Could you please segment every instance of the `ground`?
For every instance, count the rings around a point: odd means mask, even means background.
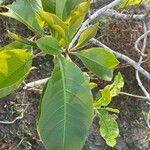
[[[0,104],[0,120],[12,120],[20,114],[22,109],[25,109],[25,113],[23,114],[23,118],[10,125],[0,124],[0,150],[45,150],[41,142],[38,137],[36,130],[36,118],[38,111],[40,97],[40,93],[36,91],[27,91],[20,88],[19,90],[5,98],[1,99]],[[148,129],[144,115],[148,110],[149,108],[145,100],[119,95],[112,102],[111,106],[119,109],[120,113],[114,116],[117,120],[119,125],[120,133],[117,144],[115,148],[111,148],[106,145],[104,141],[99,134],[99,128],[98,123],[99,119],[95,117],[85,144],[83,150],[150,150],[150,129]],[[137,22],[129,21],[128,22],[112,20],[100,18],[100,22],[101,26],[96,39],[99,39],[108,46],[130,57],[136,61],[138,61],[139,56],[134,48],[134,43],[137,38],[143,33],[142,24]],[[0,17],[0,47],[5,45],[11,42],[11,39],[8,37],[6,29],[8,29],[21,35],[25,37],[34,35],[25,27],[21,24],[11,19],[7,19],[3,17]],[[37,68],[31,72],[25,81],[26,83],[40,79],[50,76],[50,74],[53,68],[53,56],[48,56],[35,58],[32,65]],[[121,63],[115,71],[115,73],[120,70],[125,80],[125,85],[123,91],[139,95],[143,95],[143,94],[137,83],[135,76],[135,70],[130,66],[120,60]],[[141,78],[145,86],[150,92],[150,81],[144,78]],[[148,71],[150,71],[150,60],[146,60],[143,64],[143,67]],[[99,87],[102,88],[108,83],[106,83],[98,79]],[[148,44],[150,43],[150,39],[148,39]]]

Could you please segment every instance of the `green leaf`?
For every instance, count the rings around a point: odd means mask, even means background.
[[[9,31],[8,32],[9,36],[16,41],[21,42],[19,43],[23,43],[27,45],[36,46],[35,43],[21,36],[16,34]]]
[[[32,0],[16,0],[16,2],[5,7],[9,10],[8,12],[0,13],[0,15],[2,15],[10,17],[15,19],[23,23],[24,24],[30,29],[40,36],[43,34],[42,31],[41,26],[40,28],[40,23],[38,23],[37,14],[35,13],[41,9],[41,8],[40,4],[38,0],[30,1]]]
[[[99,121],[100,127],[100,132],[101,136],[105,139],[106,142],[109,146],[114,147],[116,144],[116,139],[119,135],[119,132],[118,125],[115,119],[112,119],[114,118],[110,115],[109,114],[107,111],[103,110],[100,110],[98,114],[100,118],[100,123]]]
[[[45,36],[47,37],[43,37],[37,40],[36,43],[37,45],[42,51],[43,52],[47,54],[56,55],[60,54],[62,51],[61,47],[60,47],[58,42],[54,37],[50,36]]]
[[[6,96],[7,96],[13,92],[19,87],[15,86],[17,85],[15,84],[1,89],[0,90],[0,99]]]
[[[141,0],[122,0],[119,6],[121,8],[123,8],[129,5],[137,5],[141,3],[143,1]]]
[[[8,50],[0,51],[0,61],[1,59],[0,68],[0,99],[3,96],[5,96],[11,92],[17,88],[19,83],[21,82],[26,75],[31,69],[31,57],[32,57],[30,53],[26,52],[25,50],[19,49],[15,49],[13,50]]]
[[[38,12],[40,16],[47,24],[49,29],[50,29],[51,33],[51,35],[58,39],[61,44],[60,40],[61,41],[63,39],[64,39],[64,43],[68,43],[68,26],[60,19],[55,15],[48,12],[42,11],[40,11]]]
[[[63,17],[63,13],[66,3],[67,0],[63,0],[59,1],[61,0],[56,0],[56,15],[60,18],[62,19]]]
[[[84,2],[78,5],[73,9],[75,10],[72,10],[70,15],[67,19],[66,21],[65,21],[68,26],[69,30],[69,35],[70,39],[72,39],[74,35],[78,30],[84,20],[85,16],[87,13],[90,7],[90,2],[88,1],[86,2]]]
[[[88,85],[88,80],[82,72],[76,65],[66,58],[60,57],[57,60],[55,68],[53,73],[48,83],[47,88],[43,97],[41,108],[40,118],[38,122],[38,130],[41,138],[44,144],[46,149],[55,150],[81,150],[84,144],[87,133],[92,122],[93,112],[92,95],[90,89]]]
[[[52,13],[54,13],[55,15],[56,11],[56,0],[41,0],[41,1],[44,11]]]
[[[18,49],[28,49],[26,50],[31,51],[31,48],[33,48],[29,45],[27,45],[23,43],[16,41],[13,42],[3,47],[0,47],[0,52],[3,51],[11,50]]]
[[[41,0],[41,1],[44,11],[49,12],[55,14],[63,20],[66,20],[69,16],[72,10],[81,3],[87,1],[85,0]]]
[[[82,61],[87,68],[95,74],[102,79],[110,81],[111,80],[113,76],[113,72],[114,68],[118,65],[119,62],[118,61],[113,54],[108,51],[107,49],[101,48],[90,48],[92,49],[83,50],[79,52],[76,52],[75,55],[77,55]]]
[[[97,23],[93,25],[83,31],[80,36],[78,40],[78,44],[74,47],[76,48],[80,48],[86,45],[91,38],[95,37],[98,29],[99,23]]]
[[[121,112],[117,109],[112,108],[108,107],[101,107],[96,109],[100,110],[104,110],[109,111],[115,113],[119,113]]]

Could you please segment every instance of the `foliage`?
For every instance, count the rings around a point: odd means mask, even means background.
[[[107,107],[111,102],[113,97],[119,94],[119,93],[124,85],[124,82],[121,74],[119,73],[117,74],[115,78],[113,83],[111,85],[107,85],[104,89],[100,90],[97,95],[96,102],[94,103],[94,107],[100,118],[100,132],[101,136],[105,139],[107,144],[112,147],[114,147],[116,143],[116,138],[118,137],[119,133],[119,131],[118,126],[116,120],[107,112],[119,113],[119,110],[117,109]]]
[[[37,35],[33,40],[27,39],[11,32],[8,32],[11,37],[15,41],[1,48],[0,49],[0,98],[6,96],[19,87],[22,81],[27,75],[32,68],[31,64],[33,59],[40,54],[47,54],[54,55],[54,70],[48,82],[43,91],[42,99],[37,124],[37,129],[40,137],[46,149],[75,150],[79,150],[83,147],[87,133],[91,125],[94,112],[98,114],[100,118],[100,123],[101,127],[100,132],[103,138],[106,140],[107,144],[113,147],[116,142],[116,138],[119,133],[116,121],[111,116],[107,111],[115,112],[119,113],[117,109],[106,107],[111,101],[113,97],[119,94],[120,90],[123,86],[123,80],[120,73],[117,75],[113,84],[107,86],[98,93],[102,96],[93,104],[93,97],[91,92],[91,88],[95,87],[95,83],[90,83],[90,75],[81,71],[81,70],[73,61],[71,56],[76,57],[81,60],[87,69],[100,78],[104,80],[111,81],[113,77],[113,71],[119,62],[112,53],[108,52],[107,49],[94,47],[86,50],[84,47],[88,42],[92,38],[96,35],[98,28],[98,23],[90,26],[81,33],[77,44],[69,50],[69,45],[71,42],[73,37],[78,30],[84,19],[90,6],[90,0],[46,0],[37,0],[33,1],[29,0],[16,0],[16,2],[6,6],[0,6],[8,8],[8,12],[1,12],[0,15],[1,15],[13,18],[24,24]],[[33,48],[38,48],[42,51],[37,55],[33,55]],[[49,31],[49,34],[44,34],[45,29]]]

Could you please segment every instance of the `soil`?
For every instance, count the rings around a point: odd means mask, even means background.
[[[9,96],[0,100],[0,120],[12,120],[17,117],[20,113],[23,108],[25,111],[23,118],[10,125],[6,124],[0,124],[0,150],[45,150],[41,142],[38,137],[36,130],[36,116],[37,116],[40,98],[40,93],[37,91],[26,91],[21,88]],[[120,135],[117,141],[115,148],[111,148],[106,145],[104,140],[100,137],[99,132],[99,126],[98,124],[99,118],[95,117],[85,144],[82,150],[150,150],[150,129],[148,129],[146,124],[145,115],[148,111],[149,107],[145,100],[134,98],[127,96],[123,96],[119,95],[112,101],[111,107],[118,108],[120,111],[119,115],[113,114],[118,122],[120,131]],[[134,44],[136,40],[143,32],[142,23],[130,21],[126,22],[122,21],[111,20],[104,18],[100,19],[101,28],[98,33],[97,38],[111,48],[130,57],[136,61],[138,61],[139,56],[134,48]],[[34,34],[30,31],[23,25],[11,19],[0,17],[0,47],[5,45],[11,42],[11,39],[7,36],[6,28],[21,35],[25,37],[30,37]],[[25,81],[26,83],[40,79],[44,78],[49,77],[53,69],[53,57],[48,55],[41,57],[41,56],[34,59],[33,64],[36,68],[28,76]],[[125,85],[123,91],[138,95],[144,95],[139,87],[135,77],[135,70],[120,59],[121,63],[117,69],[116,68],[115,75],[119,70],[123,76],[125,81]],[[142,66],[148,71],[150,71],[150,60],[146,59]],[[142,77],[144,85],[150,93],[150,81]],[[107,83],[98,79],[99,87],[103,88]],[[147,47],[150,48],[150,39],[149,37]]]

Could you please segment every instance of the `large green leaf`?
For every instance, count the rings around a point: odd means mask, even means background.
[[[76,48],[80,48],[84,46],[91,38],[95,37],[98,29],[99,23],[97,23],[93,25],[83,31],[80,36],[78,40],[78,44],[74,47]]]
[[[114,147],[116,144],[116,139],[119,135],[119,132],[118,125],[115,119],[113,119],[113,118],[108,112],[104,110],[100,110],[98,114],[100,118],[100,123],[99,121],[100,127],[100,132],[101,136],[105,139],[106,142],[109,146]]]
[[[37,22],[39,21],[39,18],[37,14],[35,13],[41,9],[41,8],[39,0],[33,0],[35,1],[27,0],[16,0],[16,2],[5,7],[8,9],[8,12],[0,13],[0,15],[2,15],[10,17],[15,19],[23,23],[24,24],[30,29],[36,33],[41,36],[42,34],[42,30],[40,26],[41,22]]]
[[[0,51],[0,98],[9,94],[18,87],[18,85],[30,70],[31,68],[31,57],[32,57],[30,53],[26,52],[25,50],[19,49],[15,49],[13,50],[6,50]]]
[[[89,128],[92,122],[93,111],[92,100],[92,95],[90,89],[88,85],[88,80],[82,72],[76,65],[66,58],[62,57],[58,57],[55,68],[53,73],[48,83],[47,88],[44,94],[41,106],[41,110],[40,117],[38,123],[38,130],[41,138],[47,150],[81,150],[84,144],[86,135]]]
[[[57,55],[61,53],[62,51],[61,47],[60,47],[58,42],[54,37],[50,36],[45,36],[47,37],[43,37],[37,40],[36,43],[37,45],[44,53],[53,55]]]
[[[75,55],[77,55],[82,61],[86,67],[99,77],[105,80],[111,81],[109,80],[111,80],[113,76],[113,72],[114,68],[118,65],[119,62],[118,61],[113,54],[108,51],[107,49],[101,48],[90,48],[92,49],[83,50],[75,53]]]

